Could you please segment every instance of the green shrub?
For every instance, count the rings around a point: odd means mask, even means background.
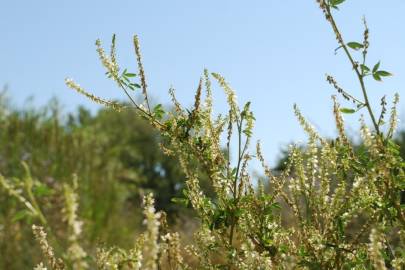
[[[170,92],[175,112],[166,112],[161,105],[151,106],[137,37],[133,38],[138,64],[138,74],[121,71],[115,57],[115,35],[112,41],[111,52],[109,56],[104,52],[100,40],[96,42],[98,53],[108,75],[129,98],[137,114],[147,119],[167,141],[162,147],[167,154],[176,156],[186,177],[185,198],[177,198],[178,202],[191,204],[201,223],[191,244],[182,245],[178,234],[167,228],[164,213],[155,211],[153,197],[149,193],[144,200],[144,211],[146,230],[136,241],[133,249],[100,248],[96,261],[100,269],[352,269],[404,269],[405,214],[400,202],[400,195],[404,187],[404,163],[400,156],[399,149],[392,139],[397,123],[396,107],[399,97],[395,96],[390,116],[384,129],[387,102],[382,99],[382,113],[378,118],[369,104],[365,79],[372,78],[378,81],[392,74],[380,69],[379,62],[371,68],[366,63],[369,46],[367,24],[362,41],[345,43],[331,12],[345,0],[317,0],[319,5],[335,34],[340,47],[349,60],[361,86],[362,98],[358,98],[341,88],[333,77],[327,76],[328,82],[346,99],[354,103],[357,109],[342,108],[333,96],[335,120],[338,132],[338,139],[332,141],[321,137],[303,116],[296,105],[294,110],[300,124],[308,135],[308,143],[302,148],[294,145],[290,146],[288,162],[280,175],[274,175],[265,162],[258,142],[255,153],[250,153],[249,148],[255,118],[248,103],[239,107],[233,90],[221,75],[205,71],[196,91],[194,106],[189,109],[183,108],[176,100],[174,93]],[[356,151],[346,136],[342,114],[356,112],[361,110],[368,114],[373,126],[372,130],[367,126],[362,115],[360,132],[364,146],[362,151]],[[76,269],[85,268],[84,264],[77,266],[84,256],[68,256],[65,263],[56,258],[46,240],[44,229],[33,227],[34,231],[50,267],[61,270],[67,265]],[[226,94],[229,107],[228,115],[212,116],[211,78],[215,79]],[[255,186],[248,170],[249,162],[255,158],[261,161],[271,191],[265,192],[264,183],[260,182]],[[66,79],[66,85],[97,102],[118,110],[128,110],[118,104],[98,97],[87,92],[72,80]],[[207,196],[201,189],[199,180],[202,174],[207,175],[216,195],[214,199]],[[136,103],[131,91],[140,91],[144,102]],[[229,153],[234,146],[237,154],[235,163],[231,162]],[[361,52],[361,60],[357,62],[352,54],[352,50]],[[293,222],[285,223],[285,212]],[[72,228],[72,243],[77,239]],[[77,217],[73,215],[71,224],[75,224]],[[74,194],[72,187],[67,194]]]
[[[54,249],[58,254],[68,246],[69,231],[61,210],[64,206],[64,186],[72,183],[73,177],[77,177],[79,185],[75,192],[79,198],[80,207],[78,213],[83,223],[83,232],[80,239],[82,245],[91,255],[99,244],[116,245],[127,248],[132,246],[133,240],[142,228],[142,210],[139,206],[144,193],[152,192],[156,194],[156,209],[165,211],[170,215],[169,224],[178,224],[179,229],[183,230],[184,221],[192,218],[191,209],[170,202],[172,197],[181,197],[184,177],[174,158],[164,155],[159,147],[162,139],[157,132],[145,121],[129,110],[119,113],[107,108],[91,113],[83,107],[69,114],[63,112],[57,102],[52,101],[44,107],[36,108],[30,105],[22,107],[12,107],[6,97],[1,93],[0,101],[0,171],[7,184],[23,197],[28,198],[27,178],[32,180],[32,193],[43,214],[42,222],[39,216],[26,209],[17,198],[8,196],[8,192],[0,185],[0,269],[24,269],[36,263],[40,255],[32,238],[30,224],[39,222],[54,233],[59,245]],[[14,254],[20,254],[20,260],[13,259]],[[22,161],[28,166],[21,166]]]

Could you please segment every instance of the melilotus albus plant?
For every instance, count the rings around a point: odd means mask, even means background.
[[[177,203],[183,203],[193,208],[199,220],[199,228],[195,231],[194,242],[186,245],[181,242],[181,235],[167,226],[164,212],[155,211],[153,194],[146,195],[144,199],[145,232],[139,236],[131,250],[101,247],[93,262],[101,269],[340,269],[405,269],[405,214],[400,196],[405,187],[404,161],[400,157],[398,147],[392,140],[397,124],[398,95],[394,96],[391,107],[384,96],[378,113],[370,104],[367,88],[368,80],[381,81],[392,74],[382,68],[380,62],[368,64],[369,32],[365,19],[362,41],[345,41],[333,14],[344,4],[345,0],[316,0],[338,43],[337,51],[346,57],[359,84],[359,91],[347,92],[331,74],[325,77],[349,106],[341,107],[336,96],[332,97],[334,117],[338,133],[337,138],[332,140],[322,137],[304,117],[296,104],[294,110],[300,124],[309,137],[306,145],[291,145],[285,171],[275,174],[266,163],[258,141],[254,152],[250,148],[255,118],[249,102],[239,107],[234,90],[220,74],[205,71],[198,83],[193,106],[185,109],[177,100],[173,88],[169,92],[174,110],[167,110],[160,104],[154,106],[151,102],[137,35],[133,40],[138,70],[134,73],[120,67],[116,58],[116,39],[114,34],[109,54],[105,52],[100,40],[96,41],[97,52],[108,77],[112,79],[128,98],[132,108],[101,98],[85,90],[71,79],[66,79],[67,86],[96,102],[117,110],[130,110],[146,119],[165,139],[162,148],[165,153],[179,160],[179,164],[186,175],[184,197],[172,199]],[[35,198],[19,198],[22,202],[39,216],[42,226],[34,226],[33,230],[50,268],[55,269],[87,269],[86,253],[79,244],[80,224],[78,220],[75,187],[65,186],[66,206],[64,210],[72,230],[72,248],[62,256],[57,256],[47,241],[47,227],[46,218],[35,203]],[[343,114],[359,114],[362,144],[355,147],[346,134]],[[213,81],[226,92],[228,108],[226,115],[213,115]],[[265,179],[255,184],[248,168],[252,159],[256,159],[262,164]],[[207,175],[215,193],[214,198],[205,195],[199,183],[202,174]],[[15,196],[21,196],[6,179],[0,178],[1,183]],[[231,151],[236,154],[236,160],[231,162]],[[140,102],[134,96],[138,91],[142,98]],[[46,269],[42,263],[35,269]]]
[[[96,43],[98,55],[108,75],[127,96],[138,114],[143,115],[169,142],[161,148],[168,154],[178,158],[181,166],[187,177],[184,197],[176,200],[191,205],[199,217],[201,225],[195,236],[195,242],[181,250],[177,234],[169,233],[158,236],[164,230],[159,222],[159,213],[146,212],[152,209],[150,195],[145,199],[149,202],[145,211],[148,222],[147,241],[143,241],[143,257],[135,260],[149,269],[156,269],[166,257],[171,269],[195,267],[210,269],[290,269],[294,268],[319,269],[404,269],[404,242],[405,215],[399,198],[404,186],[404,163],[399,156],[398,146],[391,140],[397,125],[397,107],[399,96],[395,95],[388,120],[386,96],[381,99],[381,111],[379,115],[369,102],[366,80],[380,81],[392,74],[381,68],[380,62],[370,66],[367,60],[369,49],[369,30],[364,18],[364,31],[362,41],[345,42],[333,15],[345,0],[317,0],[319,6],[332,29],[339,46],[336,50],[343,53],[349,61],[360,88],[359,93],[350,93],[340,86],[333,76],[327,75],[326,79],[344,99],[353,105],[348,108],[341,108],[336,96],[332,96],[333,108],[338,135],[336,140],[329,140],[320,136],[294,104],[294,110],[300,124],[308,135],[308,142],[305,147],[291,146],[289,160],[285,170],[279,175],[275,176],[264,161],[259,142],[255,154],[249,151],[255,118],[248,102],[240,107],[233,90],[221,74],[205,71],[198,84],[193,108],[185,109],[176,99],[173,89],[169,91],[175,110],[166,112],[161,105],[151,106],[148,96],[148,89],[137,36],[133,37],[139,72],[130,74],[125,68],[122,72],[115,58],[115,36],[113,36],[110,55],[106,54],[99,39]],[[342,114],[360,113],[362,145],[360,150],[355,149],[346,134]],[[225,91],[229,108],[227,115],[213,116],[212,79]],[[270,191],[266,192],[263,181],[254,187],[247,165],[254,158],[258,159],[263,166]],[[90,94],[73,81],[67,78],[66,85],[99,103],[118,109],[125,109],[114,103]],[[199,185],[200,167],[207,174],[216,194],[215,200],[204,195]],[[283,224],[282,212],[290,212],[294,223],[287,226]],[[193,266],[187,264],[180,256],[186,252],[195,258]],[[140,91],[144,101],[137,103],[132,95],[132,91]],[[236,162],[231,162],[229,154],[232,148],[237,153]],[[370,129],[366,124],[366,116],[373,125]],[[225,142],[220,141],[224,132],[226,136]],[[199,167],[195,166],[192,160],[197,160]]]

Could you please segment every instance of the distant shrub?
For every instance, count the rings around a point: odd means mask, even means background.
[[[349,60],[361,86],[362,98],[357,98],[340,87],[332,76],[327,76],[327,80],[345,99],[354,103],[356,109],[342,108],[333,96],[335,122],[338,132],[338,138],[332,141],[321,137],[303,116],[296,105],[294,110],[300,124],[308,135],[308,142],[302,149],[292,144],[285,170],[279,175],[274,175],[265,162],[258,142],[255,153],[249,152],[255,118],[248,102],[240,107],[237,103],[235,93],[220,74],[205,72],[198,85],[193,108],[183,108],[177,101],[173,91],[169,92],[176,111],[167,113],[161,105],[151,106],[141,56],[138,37],[133,38],[138,65],[137,75],[120,69],[115,56],[115,35],[112,40],[111,51],[107,56],[98,39],[96,44],[100,59],[107,71],[108,77],[114,80],[129,98],[137,113],[149,121],[168,142],[162,146],[166,154],[177,156],[181,167],[187,178],[183,198],[176,198],[177,203],[191,204],[201,222],[192,244],[183,246],[178,235],[167,228],[164,213],[155,211],[153,197],[149,193],[144,200],[145,232],[136,242],[133,249],[104,248],[100,250],[96,260],[100,269],[376,269],[405,269],[405,214],[400,202],[400,195],[405,186],[404,163],[399,154],[399,147],[393,142],[392,137],[397,125],[396,106],[400,97],[395,96],[390,114],[386,121],[387,103],[384,96],[381,102],[383,112],[377,117],[369,102],[365,82],[370,77],[378,81],[392,74],[380,68],[380,62],[369,68],[366,62],[369,47],[368,30],[366,23],[362,42],[345,42],[337,26],[332,13],[344,0],[317,0],[319,5],[336,36],[339,46]],[[364,145],[363,151],[354,151],[353,146],[346,136],[342,114],[353,113],[365,109],[374,127],[369,129],[362,115],[360,132]],[[226,93],[229,110],[226,115],[212,116],[211,77],[215,80]],[[258,159],[263,166],[266,179],[272,189],[265,193],[264,184],[260,181],[256,187],[248,170],[249,162],[254,158]],[[44,235],[38,227],[33,228],[51,268],[60,269],[59,261],[46,245]],[[116,104],[89,93],[68,78],[65,83],[71,88],[99,103],[121,110],[125,109]],[[199,180],[202,170],[208,177],[216,195],[214,199],[207,197],[201,189]],[[286,226],[280,213],[288,211],[291,215],[292,224]],[[144,100],[138,104],[131,95],[132,90],[141,92]],[[229,153],[234,146],[237,154],[235,163],[231,162]],[[361,58],[358,62],[352,54],[352,50],[361,52]],[[71,255],[66,261],[70,267],[77,263]],[[227,139],[222,143],[223,133]]]

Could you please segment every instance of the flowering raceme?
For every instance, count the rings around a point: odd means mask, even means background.
[[[225,91],[229,108],[229,114],[216,118],[212,114],[212,84],[208,71],[204,71],[205,99],[202,101],[202,79],[199,83],[193,108],[185,109],[177,101],[173,88],[170,92],[175,110],[166,113],[159,104],[154,109],[149,106],[145,75],[140,55],[139,42],[136,36],[134,42],[144,103],[132,102],[137,111],[146,118],[167,138],[168,144],[163,146],[166,152],[177,157],[186,176],[185,200],[192,205],[201,221],[201,226],[195,235],[195,243],[183,249],[196,258],[198,268],[257,269],[289,269],[298,267],[312,269],[359,269],[364,266],[380,269],[393,265],[398,269],[402,268],[404,249],[403,232],[405,224],[404,213],[399,201],[399,195],[404,185],[404,164],[398,154],[397,146],[391,140],[397,121],[396,107],[400,97],[395,96],[386,135],[381,129],[386,110],[386,100],[382,99],[382,113],[378,119],[369,103],[365,81],[370,74],[376,81],[392,74],[379,68],[379,62],[371,69],[366,66],[366,60],[369,49],[369,31],[366,23],[362,42],[345,43],[331,11],[346,1],[317,1],[336,37],[337,41],[352,65],[361,87],[363,99],[357,98],[343,89],[331,75],[327,75],[327,80],[345,100],[352,101],[357,109],[341,108],[336,96],[332,97],[334,108],[333,112],[338,133],[337,140],[329,140],[320,136],[295,105],[294,110],[300,124],[308,135],[309,141],[304,147],[292,145],[285,171],[275,176],[265,162],[258,142],[256,153],[250,153],[249,147],[255,119],[248,102],[242,109],[237,103],[235,92],[221,75],[212,72],[212,76]],[[359,152],[346,136],[343,114],[352,113],[366,109],[375,129],[370,131],[361,115],[362,148]],[[269,191],[262,182],[255,186],[247,169],[249,163],[254,157],[258,158],[263,167]],[[103,64],[116,82],[119,69],[114,57],[115,35],[112,44],[111,58],[107,58],[99,42],[97,49]],[[199,185],[200,170],[194,165],[193,160],[197,161],[208,176],[216,193],[215,200],[206,197]],[[350,50],[362,50],[362,65],[354,59]],[[230,152],[236,139],[236,163],[230,162]],[[155,246],[147,255],[157,260]],[[179,258],[176,267],[187,268]],[[127,86],[119,84],[120,88],[128,95]],[[220,139],[223,132],[226,138],[223,144]],[[163,242],[172,237],[162,235]],[[286,214],[292,222],[286,224]],[[127,84],[137,84],[127,80]]]
[[[395,95],[387,128],[383,129],[387,103],[384,97],[381,101],[381,113],[378,118],[368,100],[366,80],[370,78],[379,81],[392,74],[380,68],[379,62],[369,69],[366,62],[369,49],[369,32],[366,22],[362,42],[345,42],[334,18],[334,12],[345,0],[317,1],[339,44],[348,59],[359,82],[362,95],[361,99],[344,90],[331,75],[327,75],[327,80],[345,100],[354,104],[355,109],[341,107],[336,96],[332,97],[334,118],[338,135],[334,140],[323,138],[305,118],[296,104],[293,108],[299,123],[308,136],[308,142],[303,145],[290,145],[289,157],[282,172],[274,173],[266,163],[258,141],[254,153],[250,147],[255,119],[249,103],[239,106],[236,95],[229,83],[219,74],[205,71],[198,84],[193,107],[185,108],[178,102],[173,89],[169,92],[173,105],[173,111],[165,111],[161,103],[154,106],[150,102],[138,38],[134,36],[134,46],[138,67],[137,75],[121,69],[117,63],[115,48],[116,39],[113,35],[110,55],[106,53],[98,39],[96,44],[99,57],[108,77],[115,81],[133,105],[134,112],[146,119],[164,138],[163,151],[177,159],[186,178],[183,198],[175,198],[176,202],[191,206],[198,218],[199,224],[192,243],[183,244],[180,233],[174,232],[167,226],[165,213],[155,211],[153,194],[145,195],[143,206],[145,232],[136,240],[132,249],[100,248],[95,261],[99,269],[343,269],[405,269],[405,213],[400,201],[400,194],[405,188],[404,162],[399,155],[398,147],[392,140],[397,124],[397,108],[400,96]],[[71,231],[70,245],[73,250],[67,264],[75,269],[85,269],[89,267],[85,260],[87,254],[79,244],[81,224],[76,213],[78,201],[75,184],[65,187],[65,215]],[[356,146],[349,140],[345,130],[344,114],[364,112],[360,117],[361,146]],[[51,269],[62,269],[66,264],[55,257],[53,250],[46,241],[46,235],[42,228],[34,226],[33,230]],[[213,115],[212,81],[216,81],[227,97],[228,113],[224,115]],[[66,79],[67,86],[94,101],[119,110],[128,109],[89,93],[70,79]],[[250,162],[256,158],[263,167],[264,177],[257,181],[248,169]],[[200,185],[203,176],[207,176],[215,193],[214,198],[206,195]],[[11,183],[0,176],[0,183],[14,196],[20,196]],[[37,213],[37,208],[31,201],[21,197],[20,201]],[[132,90],[138,90],[143,99],[136,103]],[[353,51],[361,51],[361,60],[354,60]],[[372,128],[366,125],[366,116],[371,120]],[[231,161],[231,152],[236,154],[235,162]],[[44,269],[44,264],[39,264],[35,269]]]

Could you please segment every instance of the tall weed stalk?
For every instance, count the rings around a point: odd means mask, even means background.
[[[134,248],[129,250],[101,248],[96,260],[100,269],[405,269],[405,213],[400,201],[401,191],[405,188],[404,163],[399,154],[399,149],[392,139],[397,123],[397,105],[400,98],[396,95],[388,118],[386,97],[381,98],[381,112],[379,117],[369,101],[366,83],[369,78],[379,81],[392,74],[380,68],[380,62],[369,67],[367,61],[369,46],[369,31],[364,19],[363,41],[346,43],[334,18],[334,12],[344,4],[344,0],[318,0],[317,2],[336,37],[339,47],[349,61],[360,86],[360,97],[345,90],[331,75],[327,75],[327,80],[344,99],[354,104],[354,108],[342,108],[333,95],[333,112],[338,133],[337,139],[329,140],[320,136],[295,104],[294,111],[300,124],[309,137],[305,147],[291,145],[286,169],[280,174],[275,175],[266,163],[258,141],[255,152],[251,152],[251,141],[255,119],[249,102],[240,106],[237,102],[235,93],[227,81],[219,73],[209,73],[206,69],[198,83],[193,106],[185,109],[177,100],[173,89],[169,92],[175,109],[167,112],[160,103],[154,107],[151,103],[137,35],[133,39],[138,68],[136,73],[121,69],[116,59],[116,39],[113,35],[110,53],[106,54],[100,40],[96,41],[97,52],[108,77],[112,79],[129,99],[138,114],[148,120],[167,141],[162,147],[166,154],[176,157],[186,177],[186,186],[183,198],[175,198],[176,202],[191,205],[199,218],[200,226],[196,232],[193,244],[183,245],[179,235],[167,227],[164,213],[155,211],[153,195],[146,195],[144,202],[144,211],[146,231],[134,244]],[[343,114],[362,112],[360,133],[363,140],[361,150],[355,148],[346,135]],[[212,81],[216,82],[224,91],[227,97],[228,111],[226,115],[213,115]],[[129,109],[88,92],[72,80],[67,78],[66,85],[98,103],[120,110]],[[266,179],[254,186],[248,167],[251,159],[258,159],[262,165]],[[199,185],[202,172],[207,175],[215,192],[215,198],[206,196]],[[71,195],[66,208],[69,224],[78,225],[72,212],[75,208],[75,197]],[[35,226],[34,230],[46,257],[50,257],[43,241],[44,236]],[[48,266],[59,270],[59,260],[48,258]],[[75,230],[73,226],[72,231],[72,246],[76,243]],[[236,153],[236,162],[232,162],[230,156],[231,151]],[[76,270],[85,268],[87,264],[75,264]],[[142,102],[136,102],[135,93],[142,95]],[[366,117],[372,124],[371,130],[366,123]],[[41,215],[33,204],[32,211]],[[65,191],[74,192],[74,188],[66,188]],[[360,53],[360,59],[356,60],[355,53]]]

